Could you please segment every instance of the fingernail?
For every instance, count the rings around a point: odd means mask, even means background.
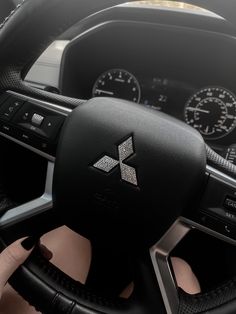
[[[34,247],[39,240],[37,240],[39,239],[32,236],[30,237],[29,237],[25,239],[21,242],[22,247],[26,250],[29,251]]]

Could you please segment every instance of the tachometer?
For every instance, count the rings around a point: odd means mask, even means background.
[[[210,87],[201,90],[192,96],[187,103],[185,107],[185,121],[190,125],[197,129],[206,139],[217,139],[226,135],[234,129],[236,125],[236,99],[235,95],[231,92],[225,89],[218,87]]]
[[[100,75],[94,85],[92,94],[95,97],[103,96],[108,97],[112,97],[119,98],[139,103],[141,96],[141,91],[139,83],[135,76],[125,70],[119,69],[112,69]]]

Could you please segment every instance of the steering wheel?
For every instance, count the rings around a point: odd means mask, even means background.
[[[56,152],[50,141],[54,133],[47,133],[48,141],[42,145],[37,136],[30,137],[15,118],[5,111],[5,122],[0,124],[1,133],[7,140],[16,142],[40,154],[48,160],[48,167],[45,193],[38,199],[7,211],[0,219],[1,243],[3,247],[19,236],[32,233],[39,235],[56,227],[65,224],[91,240],[94,246],[108,257],[112,255],[123,256],[121,263],[130,262],[135,289],[130,299],[125,300],[103,291],[97,292],[93,284],[84,286],[73,280],[47,261],[36,248],[28,261],[11,277],[11,284],[28,302],[44,313],[70,314],[115,313],[139,314],[152,313],[195,313],[224,314],[236,313],[236,282],[235,278],[207,293],[191,296],[178,289],[169,264],[170,251],[194,228],[235,244],[235,215],[227,215],[229,208],[235,205],[234,198],[236,186],[236,167],[225,160],[208,147],[199,133],[184,123],[164,114],[147,109],[134,103],[112,98],[96,98],[86,101],[64,97],[29,87],[22,79],[30,66],[54,38],[76,22],[97,11],[122,2],[122,0],[24,0],[0,26],[0,100],[4,109],[9,100],[14,100],[14,110],[23,113],[25,109],[41,113],[31,118],[39,125],[43,117],[53,116],[56,130],[62,125]],[[221,9],[222,1],[214,0],[205,4],[217,12],[217,3]],[[228,17],[233,23],[232,2],[228,0]],[[39,127],[32,130],[32,124],[30,132],[39,131]],[[99,278],[99,271],[92,276]],[[119,268],[119,262],[112,265]]]

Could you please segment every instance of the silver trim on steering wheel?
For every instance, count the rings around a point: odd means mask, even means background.
[[[158,243],[151,248],[150,251],[151,258],[156,276],[162,295],[167,314],[178,314],[179,300],[176,285],[175,279],[171,270],[169,263],[169,256],[171,252],[176,246],[186,235],[191,229],[191,227],[186,225],[179,220],[174,223],[174,224]]]
[[[171,227],[161,239],[154,246],[150,248],[150,254],[153,266],[163,299],[167,314],[177,314],[179,309],[179,300],[176,281],[169,263],[170,254],[177,245],[191,230],[195,229],[231,244],[236,246],[236,241],[230,238],[204,226],[189,219],[183,218],[185,217],[180,217]],[[213,175],[226,182],[234,186],[236,192],[236,180],[233,178],[210,166],[207,165],[206,172]]]
[[[21,222],[34,216],[36,216],[42,213],[52,209],[53,205],[52,196],[52,185],[54,169],[54,163],[50,162],[48,163],[47,174],[46,179],[45,190],[44,194],[39,198],[9,210],[0,218],[0,229],[4,227],[8,227],[17,223]]]

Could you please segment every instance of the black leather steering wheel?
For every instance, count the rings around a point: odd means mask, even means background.
[[[59,225],[66,224],[90,239],[103,254],[124,256],[120,263],[130,262],[135,288],[130,300],[126,300],[116,297],[114,293],[98,293],[94,284],[84,286],[71,279],[50,263],[36,249],[29,260],[12,276],[11,283],[22,296],[43,313],[71,314],[114,313],[140,314],[151,313],[197,313],[224,314],[236,313],[236,278],[207,293],[191,296],[177,288],[168,263],[169,253],[193,227],[235,244],[234,232],[235,228],[232,220],[228,221],[225,205],[225,196],[233,200],[236,187],[236,167],[225,160],[207,147],[198,132],[181,122],[161,113],[154,112],[136,104],[116,99],[99,98],[86,101],[64,97],[29,87],[22,79],[30,66],[53,39],[76,22],[97,11],[125,1],[121,0],[24,0],[0,26],[0,101],[13,97],[19,101],[41,109],[45,115],[54,113],[58,119],[66,118],[61,132],[56,154],[54,159],[54,151],[38,143],[35,136],[29,144],[24,142],[27,138],[15,132],[13,120],[8,117],[6,123],[1,125],[1,136],[33,149],[49,160],[45,195],[39,199],[7,211],[0,219],[1,241],[3,247],[14,239],[26,234],[41,234]],[[222,8],[222,0],[202,1],[190,1],[208,8],[224,17],[231,23],[235,23],[235,1],[228,0],[226,8]]]

